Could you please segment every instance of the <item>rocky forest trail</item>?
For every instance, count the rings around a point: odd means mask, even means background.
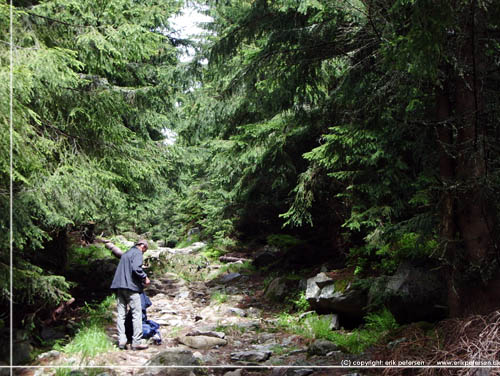
[[[82,359],[77,356],[55,352],[39,355],[36,364],[46,366],[75,365],[70,375],[192,375],[224,375],[228,376],[261,375],[286,376],[359,375],[346,368],[316,368],[327,366],[339,366],[342,360],[350,358],[336,348],[283,331],[278,325],[276,305],[262,298],[263,290],[262,276],[228,271],[221,273],[220,269],[225,265],[218,263],[207,263],[200,265],[192,262],[202,247],[203,243],[195,243],[189,247],[180,249],[160,248],[146,253],[145,263],[151,265],[167,261],[174,270],[173,262],[183,263],[185,272],[166,271],[151,277],[151,284],[145,291],[153,305],[147,309],[148,318],[159,323],[163,341],[160,345],[150,344],[148,349],[140,351],[114,349],[90,359]],[[39,368],[29,374],[37,375],[54,374],[56,369]],[[113,323],[107,327],[108,336],[116,343],[116,330]],[[82,366],[103,368],[77,369]],[[187,368],[166,368],[180,365]]]

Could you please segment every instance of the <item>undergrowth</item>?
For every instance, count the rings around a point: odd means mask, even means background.
[[[91,305],[85,304],[82,310],[84,318],[79,324],[76,334],[70,342],[65,344],[56,343],[53,349],[69,354],[79,354],[84,359],[88,359],[93,357],[100,353],[112,350],[114,347],[106,333],[105,326],[112,321],[112,315],[111,306],[115,300],[115,296],[111,295],[99,304]]]
[[[385,309],[378,312],[369,314],[364,318],[365,324],[361,327],[349,332],[330,330],[330,319],[326,316],[320,316],[315,313],[312,313],[303,318],[287,313],[280,314],[278,318],[278,324],[281,328],[311,339],[324,339],[332,341],[336,344],[344,351],[355,354],[360,354],[368,347],[375,344],[383,337],[399,326],[389,310]]]
[[[76,264],[81,265],[87,265],[91,262],[97,259],[112,258],[109,251],[106,248],[94,245],[90,245],[85,247],[73,247],[69,249],[68,254],[68,265],[74,265]]]

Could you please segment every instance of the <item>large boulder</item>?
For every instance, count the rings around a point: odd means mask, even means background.
[[[179,342],[189,347],[197,349],[209,349],[214,348],[220,346],[224,346],[227,344],[227,340],[220,338],[209,336],[197,335],[199,336],[182,336],[178,338]]]
[[[262,267],[270,265],[278,261],[282,257],[282,253],[277,247],[266,245],[259,251],[254,256],[252,264],[257,267]]]
[[[188,376],[193,375],[199,368],[190,368],[191,367],[200,365],[200,361],[195,357],[191,351],[180,348],[173,347],[159,353],[145,363],[146,368],[140,369],[137,374],[144,376]],[[189,368],[165,368],[173,366],[184,366]],[[155,368],[156,365],[159,368]]]
[[[333,351],[338,351],[339,347],[334,343],[330,341],[323,339],[317,339],[308,347],[307,352],[310,355],[318,355],[323,356]]]
[[[436,321],[445,318],[447,314],[447,290],[446,283],[440,271],[428,265],[420,265],[408,262],[404,262],[398,268],[395,274],[387,279],[385,286],[386,305],[400,323],[405,323],[419,321]]]
[[[271,281],[265,290],[264,294],[265,298],[274,301],[280,302],[284,300],[286,296],[290,294],[290,292],[296,290],[299,286],[300,281],[295,279],[290,279],[283,277],[278,277]]]
[[[367,305],[368,299],[366,291],[356,287],[349,281],[340,281],[332,279],[324,273],[319,273],[317,276],[307,279],[306,298],[313,309],[321,313],[340,313],[355,319],[361,318],[365,313],[364,309]]]

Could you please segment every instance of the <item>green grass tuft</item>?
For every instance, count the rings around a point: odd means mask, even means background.
[[[228,295],[226,294],[227,293],[215,291],[211,296],[211,300],[219,304],[221,304],[228,301]]]
[[[71,342],[63,346],[57,345],[53,348],[59,351],[69,354],[79,354],[84,358],[91,358],[101,353],[114,349],[114,347],[106,333],[104,328],[94,325],[82,328],[77,333]]]
[[[69,354],[80,354],[83,359],[88,359],[93,357],[100,353],[109,351],[115,349],[105,330],[106,325],[110,323],[113,317],[111,307],[116,299],[114,295],[110,295],[99,304],[87,304],[82,308],[82,312],[85,317],[83,321],[79,324],[79,328],[74,338],[68,343],[64,345],[57,342],[53,349]]]

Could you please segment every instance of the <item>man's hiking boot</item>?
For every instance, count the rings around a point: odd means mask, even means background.
[[[127,344],[118,344],[118,348],[121,350],[126,350],[127,348]]]
[[[133,344],[131,347],[131,349],[135,351],[140,350],[144,350],[148,348],[149,346],[146,344]]]

